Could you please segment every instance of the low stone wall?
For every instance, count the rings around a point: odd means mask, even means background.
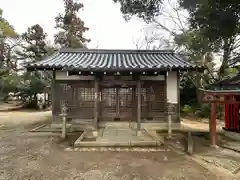
[[[229,131],[223,130],[223,134],[227,137],[234,140],[239,141],[240,141],[240,133],[233,132]]]

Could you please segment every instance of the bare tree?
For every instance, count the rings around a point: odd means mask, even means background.
[[[165,39],[167,38],[155,28],[153,27],[155,26],[150,26],[146,28],[143,28],[142,30],[142,34],[144,35],[137,38],[133,38],[133,42],[137,50],[138,49],[148,49],[146,50],[153,49],[157,50],[164,49],[168,49],[170,48],[169,39]]]

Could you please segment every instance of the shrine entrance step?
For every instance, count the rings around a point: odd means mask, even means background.
[[[99,129],[98,134],[98,135],[94,141],[90,141],[86,141],[86,136],[84,139],[84,135],[77,140],[74,145],[76,147],[151,147],[149,146],[154,147],[161,145],[162,143],[160,142],[152,136],[145,130],[143,128],[138,134],[136,131],[125,124],[120,123],[116,123],[116,125],[115,126],[112,122],[110,125],[106,125],[105,128]],[[88,138],[90,139],[92,140],[92,138]],[[84,141],[82,140],[85,139]]]

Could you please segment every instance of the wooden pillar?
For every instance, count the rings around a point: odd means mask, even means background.
[[[95,76],[94,85],[95,96],[94,100],[95,98],[94,105],[94,115],[93,126],[95,129],[95,131],[98,127],[99,110],[99,79],[96,77]]]
[[[51,101],[52,107],[52,117],[53,121],[56,121],[56,73],[54,69],[53,71],[52,82],[51,95],[51,99],[52,103]]]
[[[132,117],[134,122],[137,122],[136,109],[136,87],[133,87],[132,90]]]
[[[140,77],[138,77],[137,82],[137,128],[138,134],[139,134],[141,127],[141,84]]]
[[[177,114],[177,121],[180,122],[180,108],[181,110],[180,103],[180,74],[178,73],[180,73],[178,70],[177,75],[177,94],[178,98],[176,99],[178,99],[177,106],[177,112],[176,110]]]
[[[167,90],[167,77],[168,73],[167,70],[164,74],[164,87],[165,85],[164,92],[164,97],[165,95],[164,99],[165,97],[164,102],[164,106],[167,107],[168,103]],[[166,113],[167,109],[168,108],[164,108],[164,112],[165,110],[164,115],[164,122],[167,122],[168,120],[168,115],[167,111]]]
[[[217,144],[216,140],[217,141],[216,123],[216,105],[215,103],[211,103],[211,112],[210,127],[210,132],[211,144],[212,146],[216,146]]]
[[[116,114],[117,118],[120,118],[120,108],[119,95],[119,87],[116,87]]]

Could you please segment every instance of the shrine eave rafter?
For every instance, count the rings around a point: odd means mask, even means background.
[[[203,92],[204,94],[215,95],[224,95],[222,96],[227,95],[240,95],[240,89],[232,90],[208,90],[200,88],[199,87],[199,91]]]

